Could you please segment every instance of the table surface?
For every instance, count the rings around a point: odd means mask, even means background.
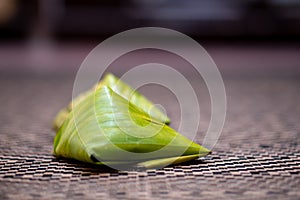
[[[55,133],[51,128],[52,121],[58,110],[67,104],[70,99],[74,77],[47,75],[40,76],[28,75],[3,76],[0,79],[0,89],[1,93],[0,102],[0,199],[148,199],[195,199],[293,199],[300,199],[300,169],[300,94],[299,90],[300,80],[295,78],[280,78],[276,77],[262,78],[225,78],[225,82],[228,104],[226,122],[221,136],[211,155],[204,158],[180,165],[166,167],[160,170],[136,171],[116,171],[111,169],[63,159],[58,160],[52,154],[52,146]],[[150,98],[165,105],[168,113],[175,127],[179,119],[175,106],[176,102],[168,97],[152,91]],[[209,99],[203,98],[202,102],[205,108],[201,112],[201,119],[204,126],[199,131],[199,140],[210,118],[209,109],[205,109]]]

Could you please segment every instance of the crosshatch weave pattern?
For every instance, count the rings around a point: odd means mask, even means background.
[[[227,120],[222,135],[212,154],[204,158],[179,165],[166,167],[160,170],[134,171],[116,171],[105,167],[101,167],[63,159],[57,159],[51,154],[53,138],[55,134],[51,129],[51,123],[57,111],[69,102],[72,89],[72,78],[49,76],[44,77],[26,76],[0,77],[1,98],[0,117],[0,199],[147,199],[222,199],[300,199],[300,169],[300,106],[299,81],[295,79],[225,79],[225,85],[227,90],[228,106]],[[167,102],[168,113],[175,124],[178,119],[176,113],[172,113],[172,106],[167,97],[160,95],[158,99],[163,102]],[[210,116],[204,109],[201,115],[204,122],[209,121]]]

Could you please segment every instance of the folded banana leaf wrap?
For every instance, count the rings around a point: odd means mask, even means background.
[[[58,157],[62,157],[74,159],[85,162],[102,165],[107,165],[111,167],[117,166],[149,168],[159,168],[167,165],[180,163],[198,158],[198,157],[207,155],[210,151],[182,135],[167,125],[170,121],[168,117],[163,113],[150,101],[113,75],[108,73],[101,82],[92,89],[79,96],[66,108],[59,112],[54,121],[54,128],[58,131],[54,140],[54,154]]]

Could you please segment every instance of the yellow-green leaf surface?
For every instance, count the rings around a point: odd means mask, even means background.
[[[57,115],[53,123],[54,130],[58,130],[59,128],[63,123],[66,118],[68,113],[86,97],[90,94],[94,93],[96,89],[102,86],[106,86],[110,87],[113,91],[129,101],[136,106],[143,110],[147,113],[154,119],[167,124],[170,123],[170,119],[158,108],[150,101],[145,97],[125,83],[112,74],[107,74],[102,81],[98,83],[95,87],[84,93],[80,95],[71,102],[68,107],[61,110]]]
[[[117,165],[132,165],[149,168],[161,167],[170,164],[183,162],[207,155],[210,151],[188,139],[171,128],[160,120],[151,117],[149,113],[122,96],[109,87],[104,84],[97,87],[95,91],[87,94],[81,100],[69,113],[58,131],[54,141],[54,152],[56,156],[65,157],[96,164]]]

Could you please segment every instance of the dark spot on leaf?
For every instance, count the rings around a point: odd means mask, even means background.
[[[93,162],[101,162],[93,155],[91,155],[90,158]]]

